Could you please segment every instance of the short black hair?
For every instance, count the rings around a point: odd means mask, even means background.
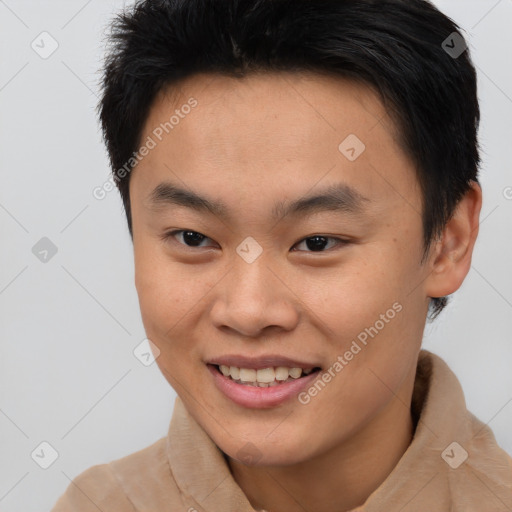
[[[127,167],[132,168],[133,154],[139,147],[143,127],[156,96],[161,90],[197,73],[212,73],[241,78],[253,72],[311,72],[326,73],[363,82],[377,91],[397,126],[401,145],[413,162],[422,193],[422,216],[425,257],[433,240],[439,235],[473,181],[478,182],[479,151],[477,136],[480,114],[478,102],[476,73],[464,39],[455,23],[427,0],[142,0],[118,14],[112,23],[102,77],[102,96],[98,108],[103,134],[115,180],[122,197],[130,233],[133,238]],[[430,318],[435,318],[447,304],[447,297],[430,298]]]

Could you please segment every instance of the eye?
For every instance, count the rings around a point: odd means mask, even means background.
[[[320,235],[315,235],[310,237],[305,238],[293,247],[291,251],[297,251],[296,247],[299,247],[303,244],[305,244],[306,252],[325,252],[333,247],[347,245],[349,241],[338,238]],[[191,248],[210,247],[202,243],[211,239],[204,235],[198,232],[190,230],[176,230],[165,234],[162,238],[165,240],[171,240],[176,241],[181,245]]]
[[[316,236],[308,237],[299,242],[295,247],[305,244],[308,250],[307,252],[325,252],[326,246],[329,250],[333,246],[329,247],[329,241],[334,241],[334,247],[340,245],[344,245],[348,244],[348,241],[333,237],[318,235],[314,235]]]
[[[177,230],[165,234],[162,239],[166,240],[173,239],[178,241],[182,245],[193,248],[196,247],[204,247],[206,246],[201,244],[206,240],[212,240],[207,237],[201,233],[189,230]]]

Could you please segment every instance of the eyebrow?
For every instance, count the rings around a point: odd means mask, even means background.
[[[364,213],[364,202],[372,202],[368,198],[363,196],[354,188],[346,184],[337,183],[297,199],[291,202],[277,201],[272,210],[272,218],[276,220],[286,216],[297,217],[320,212],[331,211],[355,215]],[[179,206],[188,208],[200,212],[211,213],[224,219],[231,217],[228,206],[221,201],[198,195],[197,193],[179,187],[169,182],[164,182],[156,186],[149,195],[147,204],[150,209],[158,209],[168,206]]]

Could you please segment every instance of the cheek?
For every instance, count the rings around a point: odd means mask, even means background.
[[[160,352],[156,362],[162,373],[178,394],[185,394],[192,384],[190,376],[191,368],[199,369],[201,360],[200,347],[195,341],[197,334],[193,330],[198,321],[199,304],[207,292],[199,276],[190,276],[175,263],[171,264],[167,259],[159,257],[143,258],[137,257],[136,262],[136,284],[141,314],[146,335],[158,348]]]
[[[184,265],[173,262],[160,250],[149,250],[140,246],[135,252],[135,280],[142,318],[148,336],[163,339],[178,337],[173,332],[178,333],[190,322],[189,317],[194,314],[194,308],[208,291],[207,285],[201,277],[199,272],[193,275],[186,269]]]
[[[396,262],[396,258],[388,258],[385,253],[376,245],[372,247],[362,247],[338,267],[332,269],[319,278],[317,274],[311,274],[304,279],[295,279],[295,282],[301,282],[304,287],[296,292],[334,334],[342,333],[344,339],[355,336],[361,330],[378,320],[380,314],[384,313],[392,306],[394,302],[402,298],[401,288],[403,288],[400,264]],[[390,260],[396,263],[390,264]]]
[[[302,292],[309,309],[315,312],[314,320],[330,341],[324,346],[333,365],[339,355],[348,361],[343,374],[350,377],[352,384],[346,388],[350,390],[356,381],[362,387],[358,396],[377,398],[372,390],[377,378],[369,373],[368,368],[373,369],[392,388],[398,385],[417,349],[416,340],[421,340],[423,303],[411,294],[415,273],[411,260],[413,256],[406,256],[398,250],[395,244],[375,244],[360,249],[357,256],[352,257],[344,264],[321,280],[312,277],[305,283]]]

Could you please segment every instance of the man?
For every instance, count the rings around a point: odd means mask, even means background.
[[[178,395],[168,436],[145,449],[108,464],[93,466],[75,479],[53,511],[311,511],[503,511],[512,509],[512,459],[498,447],[490,429],[467,411],[458,380],[440,358],[420,348],[427,315],[436,316],[467,276],[478,230],[482,196],[478,180],[477,130],[479,118],[475,71],[457,26],[425,0],[146,0],[120,16],[115,23],[105,69],[100,115],[115,180],[121,193],[134,246],[136,284],[144,326],[161,370]]]

